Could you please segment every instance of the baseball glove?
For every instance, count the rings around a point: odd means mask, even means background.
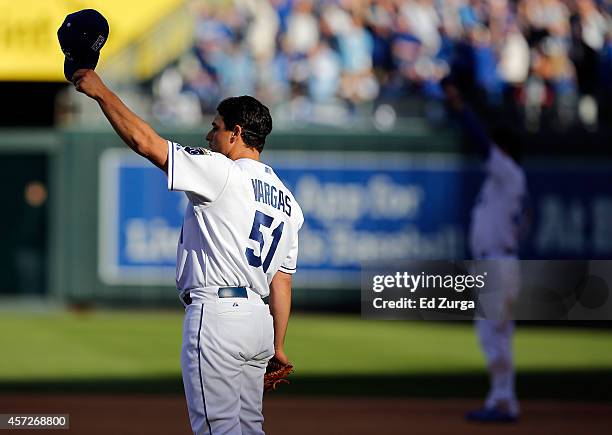
[[[276,389],[276,386],[282,383],[290,383],[290,381],[286,379],[293,371],[293,365],[290,363],[284,364],[275,357],[273,357],[268,363],[264,377],[264,393],[272,390]]]

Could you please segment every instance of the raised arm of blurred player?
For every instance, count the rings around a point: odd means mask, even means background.
[[[283,363],[287,363],[288,359],[284,350],[284,343],[291,307],[292,275],[279,270],[274,276],[270,285],[269,307],[273,318],[274,332],[274,338],[275,356]]]
[[[77,91],[81,92],[97,101],[106,117],[122,140],[133,150],[140,155],[146,158],[161,169],[167,172],[168,145],[166,140],[159,136],[149,125],[130,110],[102,81],[95,71],[86,69],[80,69],[73,75],[73,83]]]
[[[489,154],[492,142],[485,129],[474,111],[465,104],[456,86],[449,82],[445,82],[442,86],[444,90],[448,104],[452,110],[457,116],[463,131],[469,139],[469,143],[477,148],[486,158]]]

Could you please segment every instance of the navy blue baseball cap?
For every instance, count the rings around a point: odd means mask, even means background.
[[[109,26],[107,21],[98,11],[91,9],[85,9],[68,15],[58,30],[58,39],[62,50],[65,56],[64,69],[64,74],[67,80],[71,81],[73,75],[79,69],[95,69],[99,59],[101,49],[107,41],[109,33]]]

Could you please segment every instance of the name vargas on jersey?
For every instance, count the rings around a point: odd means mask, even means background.
[[[275,186],[262,181],[258,179],[251,179],[253,187],[255,201],[260,202],[283,211],[287,216],[291,217],[291,200],[289,196]]]

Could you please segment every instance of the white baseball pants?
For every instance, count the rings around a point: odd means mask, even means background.
[[[514,415],[519,415],[519,406],[515,391],[515,376],[512,343],[514,328],[514,322],[511,318],[512,314],[512,306],[519,294],[521,283],[520,277],[521,273],[518,259],[511,257],[483,261],[488,272],[486,289],[478,296],[488,318],[475,320],[475,325],[481,346],[486,358],[490,381],[490,389],[485,402],[485,407],[492,408],[502,403],[507,407],[507,411]]]
[[[209,434],[220,435],[224,434],[239,435],[263,434],[262,402],[263,398],[263,378],[268,361],[274,354],[274,341],[273,322],[267,305],[258,297],[249,292],[249,298],[219,298],[215,296],[194,302],[186,308],[181,356],[182,373],[191,427],[196,435]]]
[[[509,413],[516,416],[519,414],[519,406],[515,391],[515,376],[513,359],[512,342],[514,327],[514,321],[508,320],[490,320],[480,319],[475,321],[476,328],[482,349],[486,358],[490,380],[490,389],[485,401],[485,408],[493,408],[504,402]]]

